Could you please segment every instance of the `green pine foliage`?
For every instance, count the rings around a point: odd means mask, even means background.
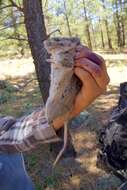
[[[95,50],[112,51],[121,51],[126,49],[127,43],[126,37],[127,35],[127,0],[77,0],[46,0],[42,1],[45,20],[47,31],[49,34],[59,28],[60,32],[52,33],[52,36],[78,36],[85,45],[89,46]],[[11,56],[15,56],[21,54],[21,57],[25,55],[29,52],[29,48],[28,44],[26,31],[24,21],[24,16],[23,12],[19,9],[24,7],[23,6],[22,0],[13,0],[14,4],[9,0],[1,0],[0,3],[0,57]]]

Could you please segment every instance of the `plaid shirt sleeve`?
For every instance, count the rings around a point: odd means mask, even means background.
[[[38,110],[27,116],[25,116],[19,119],[15,119],[12,117],[1,117],[0,120],[0,152],[20,152],[27,151],[36,147],[38,145],[36,144],[44,143],[48,143],[60,141],[60,137],[59,139],[53,127],[49,125],[45,117],[44,109],[42,110]]]

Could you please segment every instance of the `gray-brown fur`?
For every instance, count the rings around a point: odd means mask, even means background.
[[[46,105],[46,116],[50,124],[56,118],[64,115],[65,119],[64,132],[64,144],[62,149],[58,155],[54,164],[54,165],[57,163],[65,149],[67,144],[67,125],[69,118],[69,114],[73,107],[75,98],[80,89],[81,85],[81,83],[74,73],[74,57],[76,49],[76,47],[80,44],[80,40],[77,38],[52,38],[45,41],[45,47],[47,50],[51,55],[50,63],[51,62],[52,62],[51,67],[51,82],[49,96]]]
[[[50,92],[49,97],[46,104],[46,111],[47,117],[49,122],[52,122],[56,117],[67,114],[72,109],[75,97],[79,90],[81,86],[79,79],[74,75],[74,55],[76,50],[76,46],[80,44],[80,42],[78,38],[53,38],[51,39],[50,39],[45,42],[45,46],[48,51],[51,55],[51,63],[52,61],[51,68],[51,81]]]

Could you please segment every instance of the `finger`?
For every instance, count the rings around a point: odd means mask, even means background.
[[[84,93],[86,97],[86,93],[87,95],[89,92],[93,92],[92,95],[97,93],[98,94],[96,90],[96,92],[93,90],[98,89],[100,93],[101,92],[102,92],[101,88],[98,86],[95,80],[88,71],[85,70],[79,67],[78,66],[75,70],[75,73],[77,76],[81,81],[87,90],[87,92],[85,93]]]
[[[74,105],[74,109],[72,115],[72,116],[75,115],[79,114],[82,110],[88,106],[96,97],[102,93],[102,91],[96,83],[96,82],[91,75],[91,74],[84,70],[84,69],[78,67],[75,69],[75,73],[80,80],[82,81],[83,85],[83,87],[81,89],[79,94],[77,95],[76,100]]]
[[[106,67],[105,60],[103,59],[104,58],[99,55],[95,53],[92,53],[89,59],[94,62],[97,63],[99,63],[99,65],[103,71],[104,70],[107,74],[107,68]]]
[[[77,66],[81,67],[85,69],[86,67],[86,70],[92,74],[93,73],[98,73],[98,75],[101,71],[101,68],[96,64],[90,60],[86,58],[82,58],[75,61],[75,66]]]
[[[98,55],[90,50],[90,49],[84,46],[78,46],[77,49],[75,57],[75,59],[79,59],[85,57],[91,60],[92,61],[96,62],[95,63],[100,65],[105,62],[103,58],[99,55]]]
[[[87,87],[88,86],[91,87],[91,82],[94,80],[90,73],[82,68],[78,67],[76,67],[74,73],[75,71],[75,73],[79,79],[80,79],[84,86],[85,82]]]
[[[77,46],[76,50],[75,59],[78,59],[83,57],[87,55],[90,50],[88,47],[80,45],[81,46]]]
[[[104,74],[103,76],[104,76],[107,82],[107,83],[104,84],[108,84],[110,80],[110,79],[107,72],[107,68],[105,62],[105,60],[103,59],[104,58],[99,55],[95,53],[91,53],[91,56],[87,56],[91,58],[89,59],[95,63],[98,63],[99,65],[99,66]]]
[[[100,88],[105,89],[107,84],[108,84],[109,80],[109,78],[107,74],[107,72],[103,71],[98,65],[86,58],[83,58],[76,61],[76,66],[77,66],[89,72],[92,76]]]
[[[107,76],[108,76],[107,70],[106,66],[105,61],[101,56],[97,54],[92,52],[88,47],[84,46],[81,46],[81,45],[77,47],[77,52],[75,58],[75,59],[79,59],[85,57],[89,59],[100,66],[103,71],[104,71]],[[108,78],[108,83],[109,81],[109,76]]]
[[[83,48],[87,48],[85,49],[90,50],[87,46],[83,45],[78,45],[76,48],[76,52],[80,52]]]

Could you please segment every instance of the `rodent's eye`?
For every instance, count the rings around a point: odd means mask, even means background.
[[[76,43],[78,44],[76,45],[80,45],[80,41]]]
[[[47,44],[45,45],[50,46],[52,45],[52,42],[51,41],[47,41]]]
[[[69,52],[70,51],[65,51],[65,54],[68,54]]]
[[[71,38],[71,42],[76,42],[76,38]]]
[[[59,45],[64,46],[64,43],[62,42],[60,42]]]
[[[61,40],[59,38],[55,38],[55,42],[56,40],[57,42]]]

